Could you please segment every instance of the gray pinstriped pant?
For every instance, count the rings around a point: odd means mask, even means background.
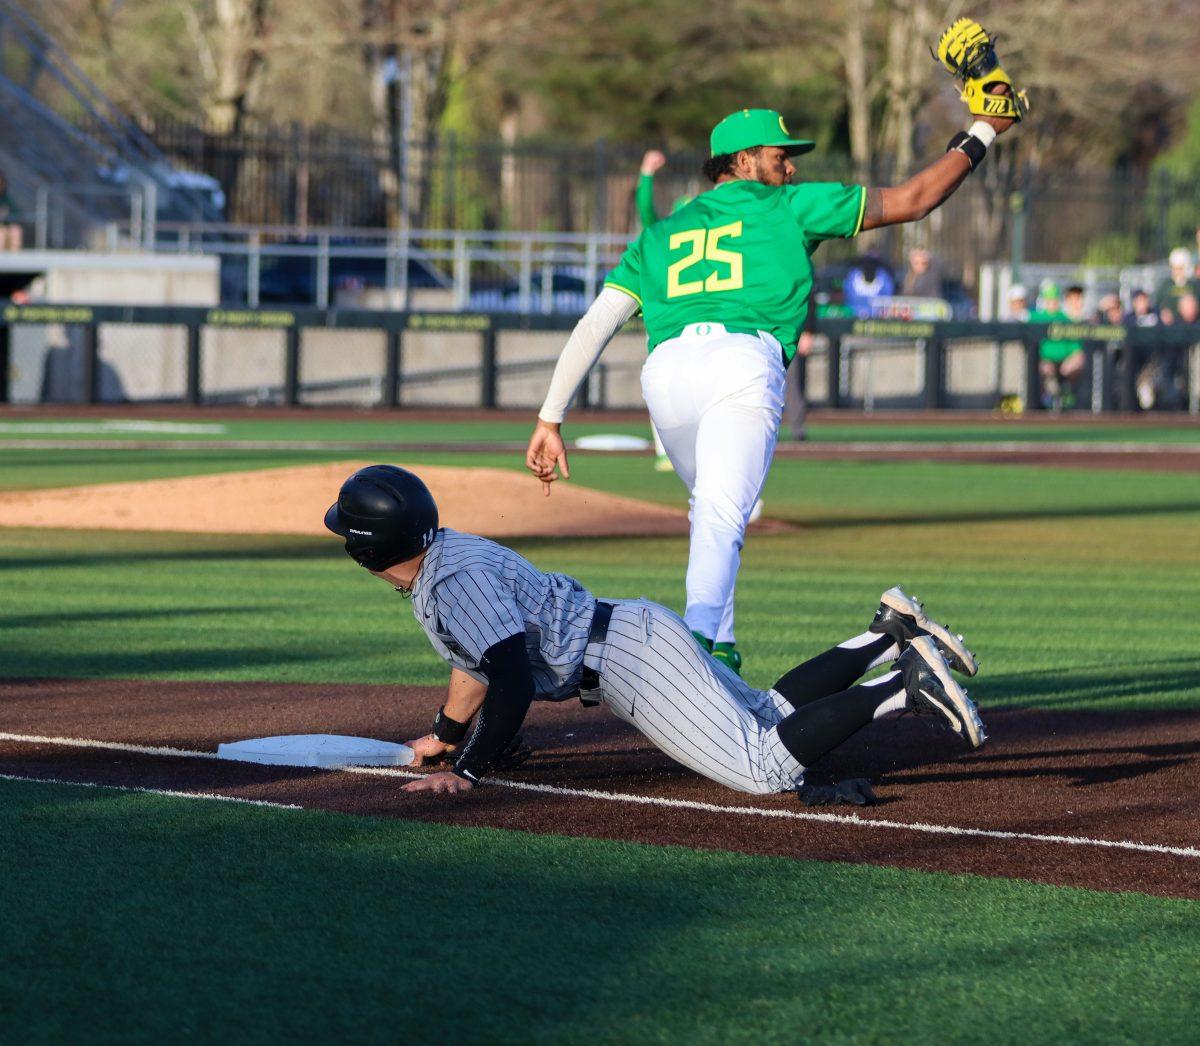
[[[661,605],[645,600],[615,601],[606,641],[588,645],[583,661],[600,674],[598,695],[617,717],[631,724],[667,755],[704,776],[730,788],[750,793],[768,793],[792,790],[803,781],[803,768],[781,743],[776,727],[793,709],[777,692],[754,689],[699,646],[682,618]]]

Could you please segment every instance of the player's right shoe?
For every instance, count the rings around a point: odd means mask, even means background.
[[[722,642],[713,644],[712,656],[726,665],[735,673],[740,676],[743,660],[740,652],[733,643]]]
[[[936,723],[960,737],[972,748],[980,748],[986,740],[986,734],[977,708],[951,673],[932,636],[925,635],[915,637],[896,663],[897,669],[901,672],[911,712],[918,715],[929,717]]]
[[[951,668],[971,677],[978,672],[978,662],[973,653],[966,646],[962,636],[954,633],[925,614],[922,604],[896,586],[882,594],[880,605],[868,630],[873,633],[890,635],[897,643],[901,652],[905,651],[915,638],[925,635],[931,636]]]

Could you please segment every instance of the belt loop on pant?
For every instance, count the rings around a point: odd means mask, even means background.
[[[590,624],[588,642],[593,643],[605,642],[614,606],[614,604],[598,600],[595,604],[594,613]]]
[[[589,629],[588,645],[603,643],[606,639],[613,610],[614,604],[597,600]],[[599,689],[600,681],[597,670],[584,666],[580,680],[580,701],[586,705],[595,705],[600,703],[598,698],[584,696],[584,693]]]

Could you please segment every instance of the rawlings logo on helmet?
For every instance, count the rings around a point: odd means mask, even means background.
[[[373,532],[354,529],[355,528],[347,528],[347,532],[354,535],[371,537],[374,536]]]

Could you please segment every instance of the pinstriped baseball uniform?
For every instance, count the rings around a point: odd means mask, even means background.
[[[577,692],[595,599],[578,581],[565,575],[542,572],[512,550],[480,537],[442,528],[431,545],[412,590],[413,611],[434,648],[445,661],[483,683],[487,679],[477,670],[487,648],[524,632],[537,700],[565,700]]]
[[[479,537],[443,528],[430,548],[412,590],[414,613],[435,649],[445,661],[484,682],[478,666],[488,648],[524,632],[537,700],[561,700],[576,695],[585,666],[599,674],[599,689],[593,693],[619,718],[633,725],[670,757],[711,779],[736,790],[759,793],[794,789],[803,778],[803,768],[780,742],[776,727],[792,708],[777,692],[754,689],[699,647],[683,620],[666,608],[646,600],[616,601],[605,640],[589,643],[589,631],[597,599],[572,577],[540,571],[514,551]]]

